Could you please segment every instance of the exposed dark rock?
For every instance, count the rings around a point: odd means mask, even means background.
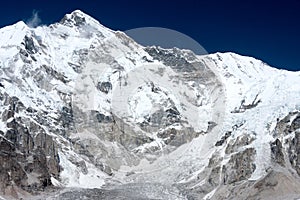
[[[81,49],[75,50],[73,52],[73,57],[77,58],[76,59],[76,66],[73,65],[75,64],[73,63],[72,62],[73,66],[72,66],[74,70],[74,66],[75,67],[75,70],[79,71],[77,72],[82,72],[83,68],[83,66],[86,62],[88,58],[89,52],[89,50],[85,48]],[[99,62],[99,60],[94,60],[95,62]],[[69,64],[70,66],[70,63]]]
[[[108,94],[110,90],[111,92],[112,88],[112,84],[109,82],[99,82],[97,85],[97,89],[102,92],[106,94]]]
[[[272,161],[281,165],[281,166],[285,166],[285,162],[284,157],[282,145],[281,141],[278,139],[275,140],[275,141],[270,144],[271,148],[271,155]]]
[[[175,106],[174,106],[170,108],[165,111],[167,116],[166,115],[167,119],[167,124],[165,125],[170,125],[175,123],[179,123],[180,121],[180,113]]]
[[[82,73],[82,66],[72,63],[69,62],[68,65],[71,66],[74,71],[78,73]]]
[[[188,62],[184,56],[180,51],[181,50],[173,49],[168,50],[157,48],[159,47],[149,47],[145,48],[145,51],[156,60],[162,61],[165,65],[175,67],[173,68],[177,70],[180,72],[191,72],[195,70],[194,66],[192,64]]]
[[[16,156],[12,156],[11,152],[5,152],[8,154],[4,155],[3,154],[2,150],[2,146],[2,142],[0,148],[1,148],[0,155],[0,164],[1,162],[0,169],[0,187],[1,193],[5,193],[5,189],[9,186],[16,184],[16,186],[21,187],[28,185],[27,178],[27,176]]]
[[[34,44],[33,38],[28,36],[25,36],[24,40],[24,44],[25,48],[29,54],[33,54],[37,52],[38,51]]]
[[[226,132],[224,136],[222,136],[220,140],[216,142],[215,146],[222,146],[227,139],[227,138],[231,136],[231,131],[227,131],[229,132]]]
[[[78,161],[73,162],[73,164],[75,164],[78,168],[79,166],[79,168],[83,174],[87,174],[88,172],[88,171],[85,161],[81,160],[81,161],[76,162]]]
[[[77,26],[81,26],[85,24],[86,21],[84,17],[82,17],[75,12],[77,11],[73,12],[71,16],[70,17],[66,15],[63,18],[60,22],[61,24],[71,27],[73,27],[73,25]]]
[[[291,126],[291,130],[296,131],[294,130],[300,129],[300,112],[292,122]]]
[[[166,144],[169,144],[175,137],[178,133],[178,130],[177,130],[173,128],[171,129],[169,129],[162,132],[160,132],[156,135],[159,137],[164,139],[166,140],[164,140]]]
[[[224,165],[222,170],[223,176],[223,183],[225,184],[229,184],[241,181],[250,178],[256,167],[254,163],[254,157],[256,152],[254,148],[248,148],[244,150],[233,155],[232,155],[229,161],[226,165]]]
[[[125,148],[132,149],[142,145],[146,143],[149,143],[153,141],[153,139],[149,137],[142,135],[138,135],[134,137],[130,135],[126,134],[121,134],[119,140],[120,140],[120,144],[122,144]]]
[[[295,137],[291,139],[289,150],[288,149],[289,156],[289,160],[292,166],[297,172],[300,177],[300,132],[295,132]]]
[[[210,132],[213,128],[217,126],[217,123],[213,122],[214,121],[209,121],[208,123],[208,127],[206,132]]]
[[[82,141],[80,141],[77,139],[73,140],[75,139],[71,140],[72,143],[78,154],[85,155],[85,157],[86,157],[91,161],[95,160],[94,159],[94,155],[89,152],[89,151],[83,143],[82,145]],[[77,165],[79,163],[76,161],[72,161],[73,164]]]
[[[72,128],[74,126],[73,111],[71,107],[64,106],[62,109],[61,114],[60,120],[61,122],[63,127],[68,128]]]
[[[261,104],[261,100],[259,99],[257,99],[259,94],[257,94],[253,101],[251,101],[253,102],[249,104],[245,104],[245,100],[244,99],[241,101],[241,105],[237,108],[237,107],[232,111],[230,112],[233,113],[242,113],[249,109],[255,108],[260,102]]]
[[[219,165],[221,163],[222,159],[221,157],[220,157],[218,152],[216,152],[210,157],[208,165],[209,168],[213,168],[215,166]]]
[[[300,124],[300,115],[299,111],[294,111],[296,112],[291,112],[286,116],[281,119],[277,119],[277,123],[275,128],[273,132],[273,137],[279,138],[283,136],[288,136],[286,135],[295,134],[291,137],[287,138],[284,142],[278,139],[277,138],[273,144],[272,152],[273,154],[272,155],[277,162],[282,165],[285,164],[286,166],[284,159],[283,159],[285,154],[294,170],[295,169],[299,176],[300,176],[300,130],[299,132]],[[283,144],[287,146],[287,148],[282,148]],[[274,156],[276,155],[277,157]]]
[[[200,133],[194,131],[194,129],[190,128],[186,128],[182,130],[177,130],[173,128],[158,132],[157,136],[164,139],[164,142],[165,144],[177,147],[181,146],[181,145],[191,141],[193,139],[199,136]]]
[[[28,107],[27,106],[26,111],[30,113],[34,113],[38,111],[36,110],[31,107]]]
[[[79,26],[84,25],[86,21],[84,17],[81,17],[77,15],[74,15],[73,19],[74,19],[76,27],[77,26]]]
[[[253,135],[248,134],[244,134],[240,136],[235,139],[231,139],[228,143],[226,148],[225,151],[226,154],[230,154],[236,152],[242,147],[250,144],[254,141],[255,137],[251,136]]]
[[[212,186],[215,187],[219,185],[220,183],[220,177],[221,167],[219,166],[214,167],[211,171],[210,176],[209,174],[207,182]]]
[[[26,57],[30,56],[29,55],[24,49],[20,49],[20,51],[19,51],[21,55],[22,55]]]
[[[101,113],[98,113],[96,116],[96,117],[98,121],[98,122],[103,123],[111,123],[113,120],[111,116],[107,116]]]
[[[69,81],[64,74],[61,73],[46,65],[42,65],[41,68],[42,71],[43,69],[46,73],[46,74],[50,75],[54,78],[63,82],[64,83],[70,82]]]
[[[30,60],[29,53],[27,51],[21,48],[19,52],[20,57],[24,63],[30,64],[33,62]]]
[[[17,187],[31,193],[42,190],[46,187],[51,186],[50,178],[52,177],[59,178],[60,167],[59,164],[59,159],[56,145],[52,137],[47,134],[41,126],[33,122],[27,122],[25,123],[21,117],[15,117],[15,113],[16,113],[24,109],[24,106],[17,97],[10,97],[5,94],[4,93],[3,104],[9,105],[7,110],[6,108],[2,114],[2,120],[6,121],[7,131],[1,135],[5,138],[0,138],[0,185],[0,192],[3,193],[10,187]]]
[[[177,106],[173,106],[169,108],[168,108],[165,110],[162,108],[158,110],[153,113],[147,118],[145,120],[143,123],[140,123],[140,126],[143,130],[150,131],[150,132],[159,130],[161,128],[165,128],[170,125],[181,122],[181,117],[180,113],[176,107]]]
[[[297,112],[291,112],[286,116],[280,120],[281,119],[277,119],[277,124],[273,132],[273,136],[276,137],[282,135],[287,135],[298,129],[299,129],[300,125],[300,113],[296,111]],[[293,116],[295,116],[295,118],[291,122]]]

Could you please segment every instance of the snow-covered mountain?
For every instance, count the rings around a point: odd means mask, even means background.
[[[0,129],[0,198],[13,198],[84,199],[277,199],[300,198],[300,72],[292,72],[275,69],[256,59],[231,53],[221,53],[199,56],[188,50],[172,49],[163,49],[159,47],[143,47],[122,32],[110,30],[88,15],[76,10],[62,19],[59,23],[30,29],[23,21],[0,29],[0,108],[1,112]]]

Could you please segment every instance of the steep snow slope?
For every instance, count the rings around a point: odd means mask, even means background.
[[[270,188],[281,188],[281,193],[276,194],[278,198],[295,197],[299,197],[300,191],[295,185],[299,184],[300,164],[300,73],[277,70],[256,59],[231,53],[219,53],[202,56],[198,56],[187,50],[173,49],[164,49],[157,47],[142,47],[122,32],[109,30],[91,17],[78,10],[66,15],[59,23],[30,29],[22,22],[0,29],[0,73],[1,113],[0,130],[0,161],[7,164],[1,166],[0,175],[1,180],[0,189],[2,196],[33,198],[32,193],[58,198],[70,199],[88,197],[108,199],[122,197],[129,199],[225,199],[265,198],[269,194]],[[56,188],[66,188],[57,193]]]

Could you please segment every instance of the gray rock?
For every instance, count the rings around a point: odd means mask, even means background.
[[[297,173],[300,177],[300,130],[299,132],[300,124],[300,112],[298,111],[294,111],[296,112],[291,112],[286,116],[281,119],[278,119],[277,122],[276,126],[273,132],[273,136],[278,139],[276,139],[273,145],[272,151],[273,161],[275,158],[275,161],[280,163],[282,165],[287,165],[284,160],[284,155],[286,155],[291,165],[291,166]],[[285,139],[284,143],[277,138],[279,138],[283,136],[287,136],[289,135],[293,136],[286,139]],[[283,145],[287,147],[288,148],[282,148]]]
[[[65,106],[62,108],[60,120],[61,122],[63,127],[71,129],[73,126],[74,128],[74,123],[73,112],[72,107],[68,106]]]
[[[102,92],[106,94],[108,94],[108,92],[112,90],[112,84],[109,82],[99,82],[97,85],[97,89]]]
[[[70,17],[66,15],[63,18],[60,22],[62,24],[67,26],[72,27],[75,25],[76,26],[80,26],[84,25],[86,21],[84,17],[79,16],[76,12],[73,12],[71,16]]]
[[[33,38],[26,35],[24,39],[24,44],[25,48],[29,54],[33,54],[37,52],[38,50],[34,43]]]
[[[270,144],[271,148],[271,157],[272,161],[279,164],[284,167],[285,165],[285,163],[283,151],[282,144],[279,139],[276,139],[275,141]]]
[[[295,130],[300,129],[300,113],[299,113],[296,118],[292,121],[291,128],[291,129],[295,131]]]
[[[57,148],[51,136],[49,136],[41,126],[33,122],[26,123],[21,117],[15,117],[15,113],[17,113],[24,109],[24,105],[20,102],[18,98],[10,97],[6,94],[4,94],[5,98],[3,104],[9,105],[7,109],[2,114],[3,121],[9,120],[6,124],[8,130],[3,134],[4,138],[0,142],[0,163],[4,163],[0,167],[0,189],[3,194],[10,187],[15,186],[28,192],[33,193],[40,191],[47,187],[52,185],[50,179],[52,177],[59,178],[60,169]]]
[[[210,176],[209,174],[207,182],[213,187],[213,188],[219,185],[220,184],[220,180],[221,168],[220,166],[218,166],[214,167],[211,171]]]
[[[191,141],[193,139],[199,136],[200,133],[195,131],[191,128],[185,128],[182,130],[177,130],[173,128],[171,128],[158,133],[157,136],[164,139],[165,144],[177,147],[181,146],[181,145]]]
[[[231,136],[231,131],[227,131],[229,132],[226,132],[224,136],[222,136],[220,140],[216,142],[215,146],[222,146],[225,142],[227,139],[228,138]]]
[[[224,165],[222,169],[223,177],[223,183],[225,184],[229,184],[241,181],[250,178],[256,167],[254,163],[255,149],[253,148],[248,148],[244,150],[233,155],[232,155],[229,161],[226,165]]]
[[[191,63],[189,63],[179,50],[175,49],[176,48],[168,50],[167,50],[156,47],[148,47],[144,50],[151,56],[155,59],[163,62],[165,65],[174,67],[174,68],[180,72],[191,72],[195,70],[195,69]]]
[[[242,147],[250,144],[254,141],[255,137],[251,134],[244,134],[236,138],[231,139],[228,143],[226,147],[225,152],[226,154],[230,154],[236,152]]]
[[[289,156],[289,160],[293,168],[295,169],[299,176],[300,176],[300,132],[295,132],[295,137],[291,140],[289,150],[288,149]]]

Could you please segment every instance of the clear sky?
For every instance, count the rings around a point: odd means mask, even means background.
[[[33,10],[38,11],[39,16],[42,24],[47,24],[59,21],[64,15],[78,9],[92,16],[111,29],[124,31],[135,28],[144,27],[161,27],[175,30],[190,36],[203,46],[209,53],[230,51],[243,55],[252,56],[262,60],[272,66],[292,70],[300,70],[300,0],[283,0],[263,1],[254,0],[250,1],[244,0],[208,0],[204,1],[198,0],[138,0],[107,0],[103,1],[99,0],[59,0],[43,1],[33,0],[19,1],[11,0],[1,2],[0,11],[0,27],[14,23],[20,20],[26,21],[31,17]]]

